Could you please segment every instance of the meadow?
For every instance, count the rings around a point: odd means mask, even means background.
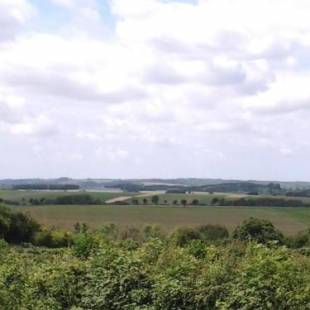
[[[169,232],[180,226],[195,226],[205,224],[217,224],[224,225],[231,231],[244,220],[250,217],[271,220],[277,228],[287,234],[294,234],[305,229],[310,226],[310,208],[303,207],[293,208],[286,207],[236,206],[225,206],[211,205],[212,200],[224,198],[229,199],[238,199],[245,196],[252,200],[263,196],[249,196],[243,195],[214,193],[168,194],[155,192],[149,193],[105,192],[61,191],[23,191],[1,190],[0,198],[17,202],[21,205],[11,205],[14,209],[28,213],[39,222],[45,226],[63,229],[72,229],[77,222],[84,222],[93,228],[98,228],[107,223],[113,223],[123,226],[135,226],[140,227],[150,224],[160,225],[165,231]],[[31,205],[31,199],[52,198],[69,195],[76,195],[88,193],[92,197],[100,200],[100,204],[92,205],[78,205],[74,204],[68,205],[59,204],[41,205]],[[154,195],[158,195],[158,201],[156,205],[151,201]],[[191,205],[194,200],[198,201],[200,205],[196,206]],[[182,207],[181,200],[187,200],[187,205]],[[304,198],[305,202],[310,198]]]
[[[7,200],[13,200],[11,201],[21,202],[24,200],[28,200],[32,198],[34,199],[49,198],[55,198],[61,196],[78,195],[87,193],[93,197],[102,200],[103,202],[120,196],[120,192],[115,192],[93,191],[58,191],[30,190],[0,190],[0,198]],[[129,196],[133,194],[127,193],[121,193],[124,195]]]
[[[231,231],[244,220],[251,217],[271,220],[277,228],[287,234],[294,234],[305,229],[310,226],[310,208],[282,208],[260,207],[243,207],[193,206],[184,207],[170,206],[165,206],[105,205],[51,205],[49,206],[19,206],[14,208],[20,211],[27,212],[42,224],[49,227],[54,226],[58,228],[72,229],[74,224],[78,222],[84,222],[93,228],[100,228],[103,224],[110,223],[114,223],[123,226],[136,226],[140,227],[149,224],[157,224],[167,231],[171,231],[180,226],[195,226],[203,224],[218,224],[226,226]]]

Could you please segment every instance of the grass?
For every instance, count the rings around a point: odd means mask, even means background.
[[[170,231],[179,226],[192,226],[204,224],[217,224],[224,225],[231,231],[244,220],[252,216],[253,217],[267,219],[273,222],[276,227],[287,234],[293,234],[305,229],[310,226],[310,208],[290,208],[244,207],[188,207],[158,206],[98,206],[90,205],[86,206],[74,205],[62,206],[64,205],[54,205],[50,206],[32,206],[14,207],[14,208],[28,212],[43,225],[67,229],[71,229],[76,222],[85,222],[93,228],[99,228],[105,223],[115,223],[124,226],[142,226],[148,224],[160,224],[165,230]]]
[[[55,198],[59,196],[72,195],[78,195],[84,193],[89,194],[95,198],[101,199],[103,202],[110,199],[121,196],[128,196],[132,195],[128,193],[110,192],[99,192],[101,191],[96,192],[86,191],[88,192],[80,191],[33,191],[11,190],[0,190],[0,198],[7,200],[17,201],[20,202],[24,199],[28,202],[30,198],[38,198],[36,199],[45,198]]]
[[[159,204],[173,205],[175,200],[179,205],[181,202],[181,200],[186,200],[187,204],[191,204],[195,198],[198,200],[200,204],[207,205],[211,204],[212,199],[216,198],[219,199],[223,198],[227,199],[236,200],[244,197],[245,198],[253,200],[264,198],[282,199],[289,200],[299,200],[305,203],[310,203],[310,197],[296,197],[278,196],[258,195],[260,196],[242,194],[228,193],[212,193],[214,194],[207,193],[197,192],[195,193],[187,194],[171,193],[167,194],[159,193],[149,194],[146,196],[134,196],[127,201],[133,202],[133,199],[138,200],[139,204],[144,204],[144,200],[146,199],[147,203],[151,203],[151,199],[153,195],[157,195],[159,198]]]
[[[27,212],[44,225],[67,229],[71,229],[76,222],[84,222],[95,228],[99,228],[105,223],[114,223],[124,226],[142,226],[148,224],[160,224],[165,230],[170,231],[179,226],[191,226],[205,224],[217,224],[224,225],[231,231],[244,220],[252,216],[253,217],[267,219],[273,222],[276,227],[287,234],[292,234],[310,227],[310,208],[259,207],[243,207],[193,206],[182,207],[173,205],[174,200],[177,200],[179,205],[182,199],[186,199],[188,203],[196,199],[202,204],[210,205],[212,198],[239,198],[246,195],[226,194],[216,193],[212,194],[206,193],[180,194],[166,194],[158,193],[160,206],[148,205],[143,207],[143,200],[146,199],[148,203],[151,203],[151,196],[157,193],[142,194],[137,194],[110,192],[100,192],[90,191],[89,194],[104,201],[119,197],[130,196],[134,197],[128,199],[129,203],[133,198],[139,200],[139,205],[122,205],[124,206],[108,205],[101,206],[97,205],[70,205],[20,206],[12,207]],[[54,198],[58,196],[79,194],[82,192],[50,191],[22,191],[0,190],[0,198],[15,201],[22,201],[23,198],[27,203],[30,198]],[[252,200],[262,196],[251,196]],[[310,198],[304,198],[308,203]]]

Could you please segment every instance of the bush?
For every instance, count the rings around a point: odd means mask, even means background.
[[[80,233],[76,235],[75,235],[73,239],[73,248],[74,254],[78,257],[82,258],[86,258],[90,256],[99,246],[99,242],[98,241],[93,234],[87,233]]]
[[[302,260],[298,261],[299,257],[289,256],[287,250],[282,248],[274,249],[269,249],[260,245],[254,244],[250,244],[240,266],[237,268],[239,269],[234,278],[227,286],[226,296],[223,301],[217,303],[220,309],[308,309],[306,305],[310,305],[310,285],[310,268],[309,261],[306,266]]]
[[[307,230],[299,233],[295,236],[289,237],[286,239],[286,243],[289,247],[297,249],[297,248],[310,247],[310,229]]]
[[[155,238],[162,239],[164,238],[164,234],[160,226],[156,225],[148,225],[144,227],[142,232],[143,236],[143,239],[146,241]]]
[[[142,260],[129,253],[116,248],[108,248],[100,251],[92,261],[90,269],[90,282],[83,291],[82,303],[83,309],[153,309],[148,307],[152,304],[152,290],[153,282],[150,278],[150,275],[145,267]]]
[[[5,238],[9,230],[11,221],[10,217],[11,215],[8,208],[7,208],[0,206],[0,238]]]
[[[17,244],[25,242],[31,242],[37,232],[39,232],[41,228],[39,224],[28,215],[20,212],[13,212],[7,207],[0,206],[0,238],[4,238],[8,242]]]
[[[153,233],[158,229],[148,225],[143,231],[143,238],[148,240],[139,243],[130,239],[118,242],[107,240],[106,235],[89,231],[75,233],[73,248],[50,249],[31,246],[26,247],[16,246],[8,246],[5,241],[0,241],[0,309],[18,310],[23,309],[108,309],[167,310],[242,309],[246,310],[263,309],[307,309],[310,302],[310,258],[308,248],[293,250],[275,243],[267,245],[233,240],[231,242],[207,244],[197,229],[178,229],[176,235],[185,237],[184,248],[175,243],[153,237]],[[44,230],[45,234],[56,240],[59,232],[62,241],[63,233],[55,230],[48,231]],[[119,231],[118,227],[107,225],[108,231]]]
[[[8,244],[5,240],[1,239],[0,240],[0,253],[1,255],[1,251],[8,249]]]
[[[54,230],[43,230],[39,232],[35,235],[34,241],[33,243],[38,246],[43,246],[51,248],[58,248],[69,247],[72,243],[73,242],[71,234],[67,232],[53,229]]]
[[[120,239],[123,240],[131,240],[135,241],[140,242],[143,240],[143,237],[140,230],[138,228],[134,227],[127,227],[121,231],[120,235]]]
[[[33,239],[35,235],[41,228],[39,224],[29,216],[25,214],[18,212],[20,213],[14,213],[14,211],[11,215],[10,227],[9,230],[6,235],[6,240],[10,243],[16,243],[16,244],[24,242],[31,242]]]
[[[119,236],[119,229],[115,224],[111,223],[112,224],[107,224],[102,227],[100,231],[103,236],[108,239],[113,240],[117,240]]]
[[[187,245],[187,249],[190,254],[197,258],[203,258],[205,257],[207,252],[206,248],[206,244],[201,240],[191,240]]]
[[[281,232],[275,229],[274,225],[270,221],[253,218],[249,219],[244,221],[241,225],[237,227],[233,233],[233,238],[240,240],[252,240],[256,241],[260,243],[266,243],[270,241],[277,241],[283,244],[284,238]]]
[[[214,241],[219,240],[226,239],[229,237],[229,233],[227,229],[225,227],[218,225],[212,225],[208,224],[210,225],[203,225],[198,227],[197,229],[200,233],[204,240],[209,241]]]
[[[173,233],[171,237],[175,244],[182,247],[183,246],[184,246],[188,243],[193,240],[201,240],[202,238],[201,234],[200,233],[197,229],[191,228],[180,228],[173,232]]]

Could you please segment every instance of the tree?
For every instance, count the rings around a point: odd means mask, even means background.
[[[284,238],[281,232],[277,230],[274,226],[270,221],[254,218],[251,217],[250,219],[244,221],[241,225],[237,227],[233,233],[233,238],[241,240],[254,240],[260,243],[266,243],[269,241],[277,241],[283,243]]]
[[[181,202],[181,204],[185,207],[187,203],[187,200],[186,199],[182,199]]]
[[[152,196],[151,200],[153,204],[158,204],[159,200],[159,199],[158,195],[153,195],[155,196]]]
[[[145,197],[143,200],[143,204],[148,204],[148,201]]]
[[[9,242],[19,244],[17,243],[26,242],[31,242],[33,239],[36,233],[40,231],[41,229],[40,225],[28,215],[20,212],[14,213],[16,212],[12,212],[11,217],[10,226],[6,236],[6,240]]]
[[[199,200],[197,199],[195,199],[192,201],[192,205],[196,205],[195,206],[199,205]]]

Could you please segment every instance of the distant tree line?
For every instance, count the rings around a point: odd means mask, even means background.
[[[272,207],[310,207],[310,203],[306,203],[301,200],[289,199],[279,198],[265,197],[245,198],[245,197],[237,199],[222,198],[218,198],[216,197],[212,199],[211,203],[212,205],[227,206],[239,206]]]
[[[71,184],[43,184],[39,183],[37,184],[18,184],[13,186],[13,189],[16,190],[76,190],[80,189],[80,186],[79,185]]]
[[[276,197],[263,197],[265,196],[249,197],[236,198],[216,197],[212,198],[210,202],[206,203],[201,202],[199,199],[184,199],[186,198],[179,199],[175,199],[168,203],[168,200],[160,201],[160,196],[156,195],[149,198],[151,199],[143,198],[141,203],[145,205],[149,204],[162,205],[170,204],[174,205],[191,206],[205,206],[209,205],[214,206],[233,206],[268,207],[310,207],[310,204],[297,199],[288,199]],[[137,198],[132,198],[131,203],[136,205],[140,204],[140,200]],[[126,204],[130,204],[127,201]]]
[[[73,195],[66,195],[54,197],[50,197],[32,198],[29,199],[29,203],[33,205],[99,205],[103,203],[100,199],[96,198],[89,194],[75,194]]]
[[[119,188],[125,191],[131,192],[148,191],[165,191],[168,193],[175,193],[198,192],[228,192],[241,193],[248,194],[246,193],[257,194],[267,194],[276,195],[285,194],[286,190],[282,189],[279,183],[260,184],[249,182],[236,182],[228,183],[214,184],[199,186],[183,186],[159,184],[149,185],[145,185],[141,183],[126,182],[126,181],[119,182],[115,181],[104,185],[108,188]]]
[[[310,197],[310,189],[306,190],[302,190],[290,191],[285,194],[289,197]]]

